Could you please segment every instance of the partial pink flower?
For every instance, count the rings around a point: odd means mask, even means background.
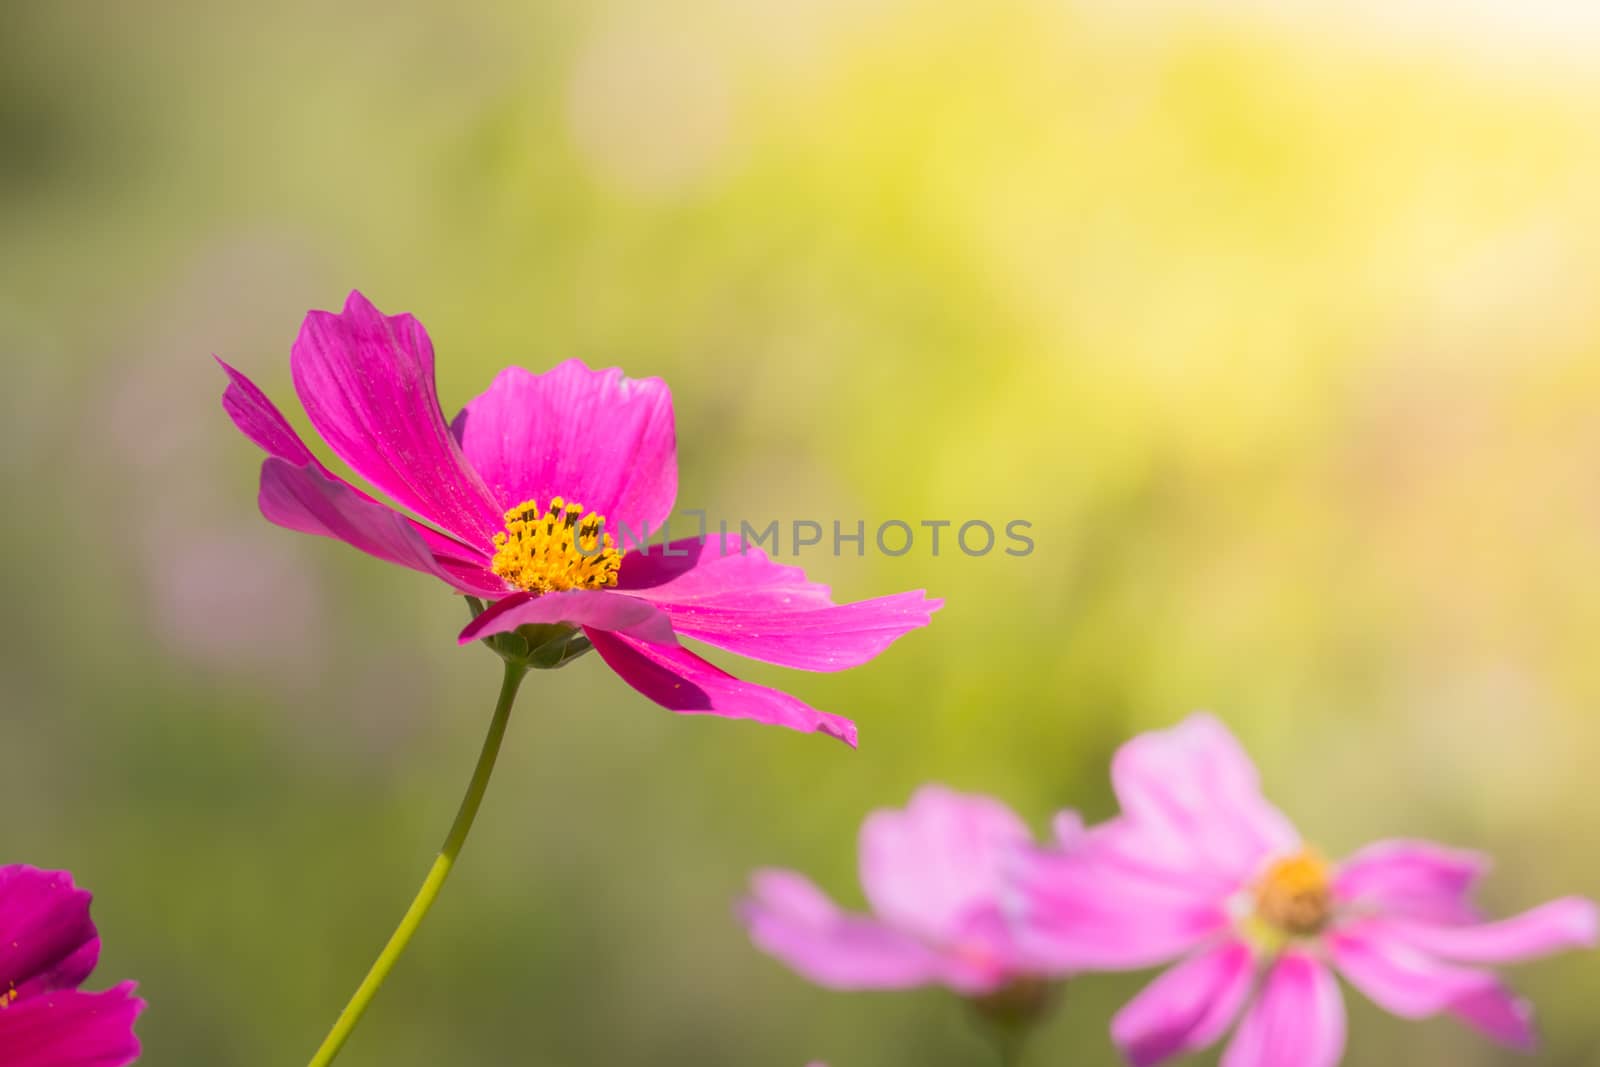
[[[1261,794],[1255,767],[1223,724],[1200,714],[1173,728],[1141,735],[1124,745],[1114,759],[1111,778],[1123,812],[1105,824],[1087,830],[1073,850],[1035,850],[1019,866],[1024,938],[1031,952],[1073,969],[1137,969],[1178,960],[1121,1010],[1112,1022],[1112,1036],[1130,1064],[1146,1067],[1210,1046],[1235,1029],[1221,1060],[1223,1067],[1334,1067],[1345,1046],[1345,1011],[1335,972],[1387,1011],[1409,1019],[1448,1013],[1502,1043],[1524,1050],[1535,1046],[1531,1007],[1512,993],[1490,967],[1596,944],[1597,907],[1586,899],[1565,898],[1497,923],[1482,920],[1468,895],[1487,867],[1486,858],[1421,841],[1389,840],[1369,846],[1339,864],[1328,863]]]
[[[75,887],[70,874],[14,865],[0,867],[0,1063],[10,1067],[120,1067],[137,1059],[141,1046],[132,1028],[145,1003],[134,996],[135,984],[128,981],[106,991],[91,994],[77,989],[92,973],[99,956],[100,940],[89,914],[91,894]]]
[[[924,786],[915,793],[906,809],[874,811],[860,832],[860,879],[873,914],[845,913],[806,877],[788,870],[762,870],[753,875],[750,897],[742,903],[741,914],[756,945],[817,984],[840,990],[898,989],[939,983],[967,996],[986,996],[1020,980],[1043,977],[1048,970],[1018,944],[1004,913],[1006,877],[1011,863],[1033,840],[1027,828],[1013,812],[993,798],[959,793],[939,786]]]
[[[373,556],[431,575],[458,593],[492,602],[459,636],[463,644],[538,623],[578,627],[607,664],[637,691],[673,711],[749,719],[832,735],[855,745],[856,727],[848,719],[816,710],[785,692],[737,679],[679,644],[682,635],[764,662],[814,671],[838,671],[870,661],[907,631],[926,625],[941,603],[917,591],[841,605],[796,567],[782,566],[735,537],[681,540],[644,549],[637,546],[672,513],[677,491],[675,429],[670,392],[660,379],[628,379],[618,369],[594,370],[574,358],[540,375],[510,367],[449,422],[437,400],[431,341],[411,315],[385,316],[356,291],[339,314],[311,311],[291,352],[292,381],[312,424],[332,450],[393,505],[347,482],[322,464],[258,387],[231,366],[222,404],[239,429],[269,455],[261,471],[260,506],[267,519],[288,529],[339,539]]]

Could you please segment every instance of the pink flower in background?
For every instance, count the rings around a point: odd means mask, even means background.
[[[1508,990],[1488,967],[1596,944],[1596,908],[1587,899],[1563,898],[1501,922],[1483,922],[1468,897],[1487,865],[1484,857],[1418,841],[1392,840],[1373,844],[1338,864],[1328,864],[1260,794],[1256,769],[1224,726],[1209,716],[1195,716],[1177,727],[1138,736],[1119,750],[1111,772],[1122,815],[1086,832],[1072,852],[1035,851],[1019,869],[1027,944],[1046,958],[1073,969],[1135,969],[1180,960],[1123,1008],[1112,1023],[1113,1038],[1131,1063],[1143,1067],[1207,1047],[1239,1021],[1221,1060],[1223,1067],[1333,1067],[1345,1045],[1345,1011],[1335,972],[1383,1008],[1406,1019],[1448,1013],[1504,1044],[1527,1050],[1535,1044],[1530,1007]]]
[[[608,665],[636,690],[673,711],[741,718],[826,733],[855,744],[855,725],[846,719],[818,711],[782,691],[738,680],[680,645],[680,635],[771,664],[827,672],[864,664],[909,630],[926,625],[941,603],[915,591],[839,606],[826,589],[735,538],[687,539],[643,549],[626,545],[660,526],[674,508],[677,486],[675,430],[670,391],[658,378],[636,380],[570,360],[541,375],[511,367],[448,424],[437,401],[431,341],[411,315],[384,316],[359,293],[351,293],[342,313],[310,312],[290,355],[293,383],[312,424],[334,452],[399,507],[391,507],[332,473],[317,459],[264,393],[231,366],[223,406],[241,431],[270,455],[262,466],[259,502],[264,516],[282,527],[341,540],[373,556],[432,575],[459,593],[494,602],[459,635],[462,644],[537,623],[578,627]]]
[[[869,815],[860,832],[860,877],[873,915],[844,913],[806,877],[790,871],[764,870],[753,876],[751,896],[741,905],[742,916],[756,945],[817,984],[840,990],[899,989],[939,983],[965,995],[984,997],[1019,979],[1037,978],[1046,971],[1019,946],[1003,913],[1006,869],[1033,840],[1022,820],[1001,803],[988,797],[962,794],[936,785],[918,789],[905,811],[881,810]]]
[[[14,865],[0,867],[0,1063],[8,1067],[115,1067],[135,1061],[141,1049],[132,1025],[145,1004],[134,996],[135,983],[127,982],[100,993],[80,992],[77,987],[94,971],[101,945],[89,912],[91,894],[74,886],[70,874]]]

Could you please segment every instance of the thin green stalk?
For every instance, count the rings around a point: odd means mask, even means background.
[[[1019,1028],[996,1028],[991,1032],[998,1061],[1002,1067],[1018,1067],[1022,1062],[1027,1042],[1027,1031]]]
[[[311,1060],[308,1067],[326,1067],[333,1062],[381,987],[435,901],[466,840],[485,793],[505,732],[517,691],[528,668],[522,663],[507,661],[498,701],[474,771],[449,832],[429,872],[401,921]]]

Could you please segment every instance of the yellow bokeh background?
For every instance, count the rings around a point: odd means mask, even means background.
[[[1243,0],[747,2],[327,6],[22,5],[0,40],[0,342],[7,356],[4,483],[0,861],[69,867],[93,890],[106,948],[97,981],[140,980],[148,1063],[213,1067],[304,1060],[403,908],[446,826],[485,725],[498,675],[492,656],[452,641],[466,613],[429,580],[267,525],[254,510],[256,452],[225,420],[213,352],[252,374],[294,417],[286,354],[305,309],[337,307],[351,287],[428,325],[450,413],[511,362],[539,370],[571,355],[671,382],[678,420],[683,506],[738,521],[1028,520],[1031,556],[809,551],[796,560],[847,600],[925,586],[948,606],[874,664],[835,676],[735,667],[858,720],[862,746],[660,711],[589,659],[529,685],[484,811],[456,878],[340,1063],[887,1067],[988,1062],[959,1004],[939,991],[854,997],[813,988],[750,948],[732,913],[749,869],[792,865],[857,907],[853,836],[862,816],[930,780],[1002,796],[1040,830],[1059,807],[1109,815],[1108,756],[1130,734],[1209,707],[1245,740],[1279,804],[1332,855],[1384,836],[1427,836],[1496,855],[1485,901],[1502,912],[1600,886],[1594,771],[1600,757],[1600,130],[1600,26],[1575,3],[1250,4]],[[1580,954],[1519,971],[1547,1032],[1538,1062],[1577,1066],[1600,1058],[1596,962]],[[1393,1021],[1353,996],[1349,1066],[1516,1062],[1448,1021]],[[1026,1062],[1113,1065],[1106,1021],[1139,977],[1075,981]]]

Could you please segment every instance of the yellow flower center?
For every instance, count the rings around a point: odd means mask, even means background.
[[[616,585],[621,556],[611,535],[603,531],[604,516],[585,512],[584,506],[555,497],[543,511],[535,500],[526,501],[505,513],[506,530],[494,536],[495,553],[491,566],[494,573],[514,585],[537,595],[575,589],[600,589]]]
[[[1331,868],[1316,851],[1306,850],[1297,854],[1274,862],[1254,886],[1255,916],[1274,930],[1291,937],[1311,937],[1322,932],[1332,917]]]

